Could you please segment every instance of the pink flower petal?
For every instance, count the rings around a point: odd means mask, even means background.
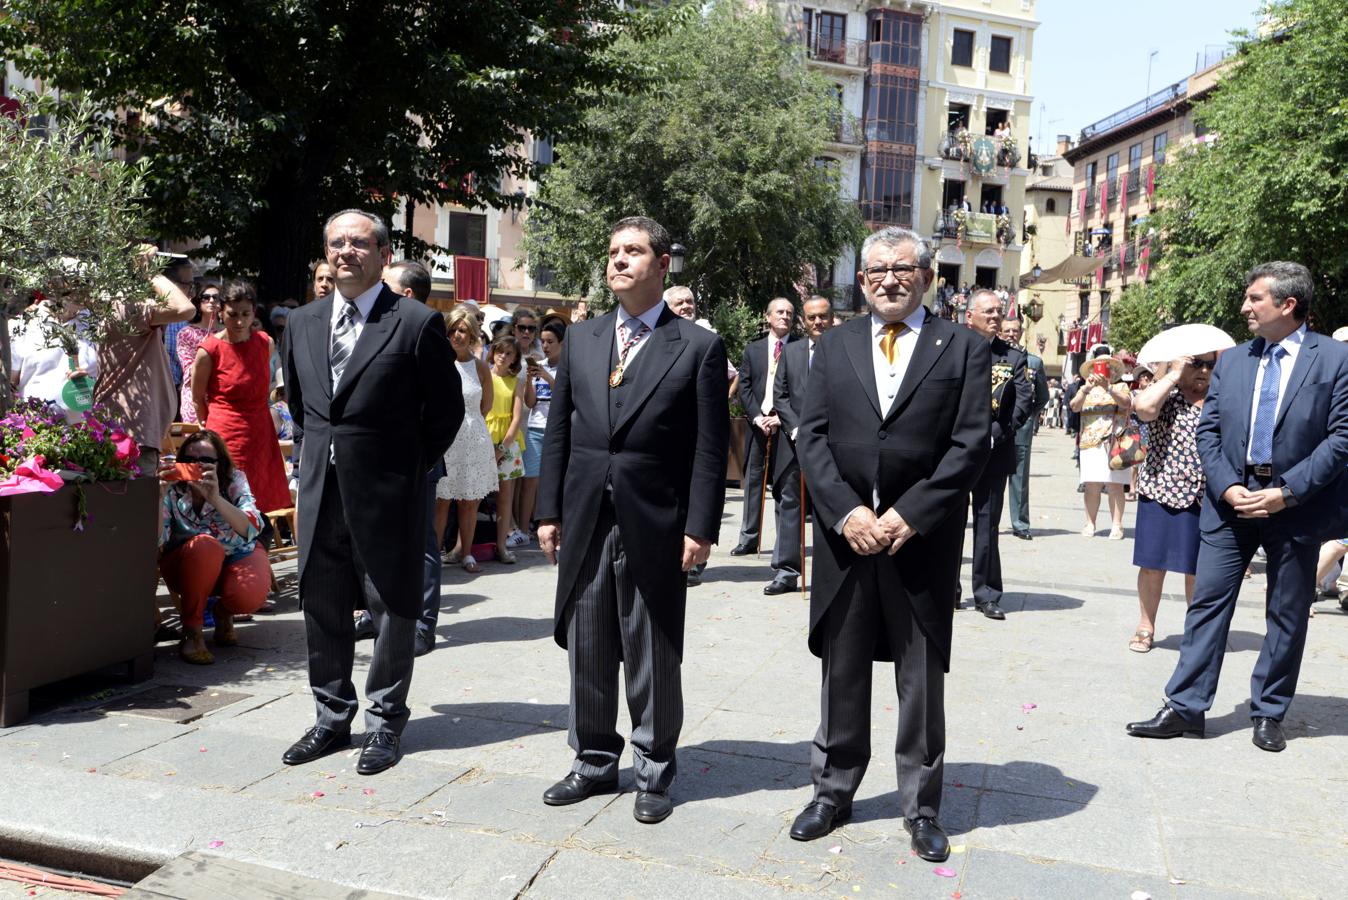
[[[1037,704],[1031,702],[1023,703],[1021,707],[1024,712],[1028,712],[1037,708]]]
[[[941,877],[950,878],[956,877],[957,874],[955,870],[945,867],[937,867],[933,870],[936,875]]]
[[[366,796],[370,796],[375,794],[375,789],[371,788],[364,788],[361,793]]]
[[[316,798],[321,798],[325,796],[324,792],[320,791],[315,791],[311,793],[311,797]]]
[[[208,848],[213,849],[217,849],[223,846],[224,842],[221,840],[213,840],[208,843]]]

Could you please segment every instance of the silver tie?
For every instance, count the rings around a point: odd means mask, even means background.
[[[353,302],[347,300],[341,315],[332,332],[330,348],[330,364],[334,392],[338,386],[340,379],[356,343],[355,320],[357,309]]]

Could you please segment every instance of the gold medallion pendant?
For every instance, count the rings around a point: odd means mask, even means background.
[[[608,383],[611,388],[617,388],[623,382],[624,368],[620,363],[611,374]]]

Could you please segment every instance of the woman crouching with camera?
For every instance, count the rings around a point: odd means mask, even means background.
[[[182,638],[178,653],[185,662],[202,665],[214,663],[202,632],[208,597],[216,596],[214,642],[218,646],[233,646],[237,643],[232,616],[254,613],[265,601],[272,580],[267,553],[256,541],[263,524],[244,473],[234,468],[223,439],[214,431],[204,430],[189,435],[180,446],[175,462],[162,465],[158,478],[167,485],[162,500],[160,547],[160,571],[169,589],[181,596]]]

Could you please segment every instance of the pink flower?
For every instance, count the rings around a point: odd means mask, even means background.
[[[25,424],[21,433],[21,438],[26,441],[36,436],[36,434],[31,427]]]
[[[124,464],[133,464],[140,454],[139,447],[132,438],[119,428],[116,428],[110,432],[109,437],[114,446],[117,460]]]

